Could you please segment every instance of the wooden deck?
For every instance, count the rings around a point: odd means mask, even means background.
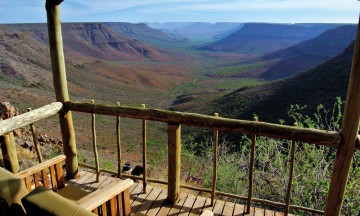
[[[210,205],[210,199],[205,197],[192,195],[192,194],[181,193],[180,198],[180,202],[174,205],[168,205],[165,201],[167,194],[167,189],[159,188],[148,186],[148,194],[142,194],[142,184],[135,183],[131,188],[131,207],[132,213],[139,213],[144,215],[155,216],[171,215],[173,216],[177,215],[186,216],[200,215],[206,209],[214,212],[214,215],[244,215],[245,205],[237,204],[231,202],[227,202],[222,200],[216,200],[215,204],[212,208]],[[101,175],[99,182],[95,182],[96,176],[93,172],[84,171],[80,171],[81,178],[68,181],[65,184],[72,184],[90,193],[96,190],[97,188],[105,186],[115,179],[115,178],[108,175]],[[283,215],[283,213],[252,207],[250,215],[258,216],[267,215],[265,216],[278,215]]]

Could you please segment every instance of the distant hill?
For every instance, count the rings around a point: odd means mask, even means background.
[[[192,60],[173,51],[158,49],[146,44],[115,32],[102,24],[62,24],[67,75],[71,98],[80,100],[93,98],[100,102],[112,102],[120,100],[124,103],[135,100],[150,104],[149,92],[155,92],[154,94],[181,84],[188,80],[186,72],[192,67]],[[21,107],[37,104],[38,106],[46,104],[54,100],[52,81],[51,65],[46,24],[14,24],[12,25],[0,25],[0,101],[9,101],[15,103],[21,101]],[[155,101],[160,107],[161,102]],[[180,58],[182,64],[178,64]]]
[[[198,49],[203,50],[215,51],[234,52],[252,54],[263,54],[272,52],[291,46],[295,44],[315,37],[322,33],[326,30],[335,26],[332,25],[317,25],[308,27],[304,26],[285,24],[250,23],[246,23],[242,28],[226,37],[215,42],[199,46]]]
[[[266,55],[261,58],[263,60],[279,60],[278,62],[270,67],[264,72],[262,73],[260,77],[268,80],[272,80],[287,77],[310,68],[339,54],[347,47],[349,43],[355,39],[357,27],[356,25],[345,25],[329,30],[314,38],[300,43],[285,49],[274,52]]]
[[[324,104],[327,108],[331,108],[337,96],[341,96],[345,100],[349,76],[351,68],[353,49],[353,43],[341,53],[341,54],[311,70],[299,74],[293,77],[250,88],[242,88],[216,100],[213,103],[214,110],[208,112],[218,112],[223,116],[234,118],[247,119],[252,119],[254,113],[259,116],[260,121],[268,121],[278,123],[278,118],[287,119],[287,111],[291,104],[307,105],[309,114],[316,110],[316,106],[320,103]]]
[[[142,42],[119,33],[101,23],[62,23],[62,30],[65,50],[72,50],[72,52],[76,52],[89,57],[112,60],[119,59],[137,60],[142,59],[149,59],[158,61],[168,59],[167,55],[162,53],[163,52]],[[42,43],[47,44],[47,29],[46,24],[16,24],[11,26],[17,29],[33,33]]]
[[[176,23],[168,22],[170,23],[164,22],[166,23],[148,23],[149,26],[156,29],[159,29],[167,33],[195,40],[208,40],[221,37],[226,36],[234,31],[239,29],[242,25],[241,23],[225,22],[210,23],[208,22],[184,22]]]
[[[107,23],[103,23],[103,24],[116,32],[120,33],[121,34],[150,44],[154,44],[159,45],[157,44],[179,43],[183,43],[187,41],[183,38],[173,36],[156,29],[151,28],[147,24],[143,23],[135,24],[131,23],[119,22],[105,22]]]

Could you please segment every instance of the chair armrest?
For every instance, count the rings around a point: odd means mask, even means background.
[[[130,179],[123,180],[115,179],[114,181],[107,185],[86,196],[75,203],[86,209],[92,211],[96,209],[100,206],[111,200],[117,201],[118,204],[123,206],[118,207],[124,209],[125,214],[127,211],[130,215],[130,192],[129,188],[134,182]],[[112,204],[110,201],[110,205],[114,205]]]
[[[65,185],[64,174],[62,166],[62,162],[63,162],[67,156],[61,155],[56,157],[34,166],[18,173],[16,175],[23,179],[24,179],[25,185],[29,193],[33,188],[41,185],[39,172],[41,172],[41,176],[43,181],[43,186],[48,189],[50,184],[51,183],[51,188],[55,191],[64,187]],[[47,175],[49,171],[51,179],[50,177],[51,182],[50,183],[49,183]]]
[[[96,216],[93,213],[85,209],[71,201],[57,194],[52,191],[40,186],[31,192],[22,199],[23,204],[26,210],[27,214],[32,215],[53,216],[51,215],[66,216]]]
[[[15,174],[21,178],[25,178],[26,176],[30,176],[35,173],[39,172],[44,169],[49,168],[49,167],[59,163],[65,160],[66,156],[64,155],[60,155],[58,156],[46,161],[32,167]]]

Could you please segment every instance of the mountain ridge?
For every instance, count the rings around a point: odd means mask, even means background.
[[[250,54],[263,54],[273,52],[290,46],[317,36],[325,31],[329,27],[323,26],[307,27],[295,25],[285,24],[259,23],[246,23],[242,28],[226,37],[215,42],[208,44],[198,46],[197,48],[202,50],[245,53]]]
[[[295,76],[266,84],[250,88],[241,88],[225,96],[213,101],[214,111],[222,113],[222,116],[245,119],[251,119],[255,113],[261,121],[267,121],[276,123],[280,119],[290,120],[287,115],[287,110],[291,104],[307,105],[308,109],[308,114],[315,113],[317,104],[322,103],[325,107],[330,108],[338,96],[345,99],[350,71],[352,62],[352,57],[354,49],[353,41],[342,53],[310,70],[300,73]]]
[[[267,54],[261,57],[261,60],[270,60],[279,59],[281,60],[261,74],[260,78],[263,78],[267,80],[271,80],[283,78],[290,76],[302,71],[310,68],[339,54],[347,47],[349,43],[355,39],[357,29],[357,25],[345,25],[328,30],[316,37],[292,46],[291,47]]]

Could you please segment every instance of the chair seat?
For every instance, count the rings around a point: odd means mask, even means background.
[[[73,201],[77,202],[78,201],[89,194],[89,192],[87,192],[71,184],[67,185],[63,188],[56,192],[57,194],[61,195],[61,196]]]

